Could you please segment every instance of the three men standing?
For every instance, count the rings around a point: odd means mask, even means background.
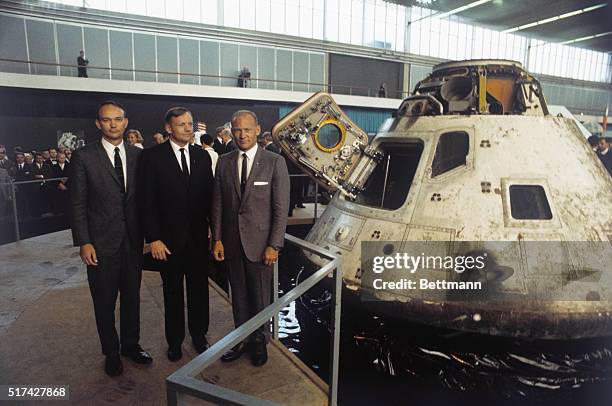
[[[128,123],[126,109],[117,102],[107,101],[100,105],[95,123],[102,135],[101,141],[90,144],[74,152],[71,162],[72,170],[70,184],[73,218],[72,230],[74,245],[80,247],[80,257],[87,266],[88,281],[93,301],[96,323],[103,353],[106,357],[105,372],[111,376],[121,375],[123,368],[119,354],[129,357],[136,363],[147,364],[152,362],[151,356],[139,346],[140,332],[140,299],[141,265],[143,239],[140,226],[136,195],[136,176],[141,150],[123,143],[123,135]],[[120,337],[115,328],[115,304],[120,292]]]
[[[232,293],[232,305],[235,325],[240,326],[271,303],[272,265],[278,260],[278,251],[283,246],[289,203],[289,177],[283,156],[265,150],[257,146],[257,138],[261,130],[256,115],[247,109],[235,112],[231,120],[232,130],[238,150],[220,156],[217,165],[212,209],[213,257],[218,261],[226,261]],[[267,325],[259,328],[250,336],[250,343],[240,343],[222,357],[222,361],[228,362],[238,359],[249,347],[252,364],[259,367],[267,361],[266,334],[269,330]]]
[[[201,148],[189,145],[193,132],[193,119],[190,111],[182,107],[175,107],[167,111],[165,118],[165,129],[170,136],[169,141],[144,151],[143,164],[143,185],[144,229],[146,240],[151,243],[151,253],[154,259],[165,262],[161,274],[163,284],[165,315],[165,332],[168,345],[168,358],[175,362],[182,357],[181,345],[185,337],[183,279],[186,278],[187,292],[188,327],[195,348],[200,353],[208,348],[206,337],[209,322],[208,271],[205,259],[209,252],[208,235],[213,179],[210,155]]]

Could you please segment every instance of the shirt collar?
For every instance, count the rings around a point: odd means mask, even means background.
[[[122,140],[120,144],[116,146],[112,144],[104,138],[102,138],[101,143],[104,148],[108,154],[114,154],[115,147],[119,147],[120,153],[124,153],[125,152],[125,148],[123,140]]]
[[[610,148],[608,148],[605,150],[600,152],[601,155],[607,155],[608,151],[609,153]]]
[[[256,142],[255,145],[248,150],[246,151],[239,150],[240,154],[241,157],[243,152],[247,154],[247,158],[252,162],[254,159],[255,155],[257,151],[257,148],[258,146]]]
[[[174,153],[174,154],[178,154],[180,150],[180,148],[184,148],[186,153],[190,152],[189,151],[189,144],[188,144],[183,147],[181,147],[177,144],[170,138],[169,137],[169,141]]]

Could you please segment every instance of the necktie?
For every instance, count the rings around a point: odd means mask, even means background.
[[[118,147],[115,147],[114,152],[114,167],[117,175],[119,179],[121,186],[121,190],[123,194],[125,191],[125,185],[123,169],[123,165]]]
[[[241,195],[244,195],[247,179],[247,157],[246,153],[242,154],[241,175],[241,181],[240,185],[241,191]]]
[[[184,148],[180,148],[181,158],[181,162],[182,172],[186,179],[187,178],[188,180],[189,176],[189,170],[187,164],[186,155],[185,157],[185,152]]]

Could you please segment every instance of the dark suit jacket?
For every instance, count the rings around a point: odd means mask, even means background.
[[[178,251],[186,247],[189,241],[192,245],[206,250],[210,215],[213,181],[210,155],[199,147],[189,146],[190,170],[189,182],[184,178],[169,141],[144,151],[142,183],[143,191],[143,225],[147,242],[161,240],[166,244],[171,252]]]
[[[212,230],[214,240],[222,240],[226,258],[230,259],[241,253],[241,244],[248,259],[253,262],[261,262],[266,246],[282,247],[286,228],[289,203],[289,178],[286,165],[283,157],[258,147],[245,190],[245,196],[241,199],[240,188],[237,165],[241,150],[237,150],[219,157],[216,173],[212,213]]]
[[[19,169],[18,163],[17,165],[16,163],[11,174],[10,172],[10,175],[14,178],[16,182],[19,181],[25,181],[32,180],[32,165],[30,164],[24,163],[23,169]]]
[[[225,148],[224,144],[220,141],[219,141],[217,137],[214,138],[213,148],[218,155],[223,155],[221,154],[225,153]]]
[[[43,179],[47,179],[52,178],[52,171],[51,166],[45,163],[42,164],[41,168],[39,168],[37,163],[33,163],[35,164],[32,164],[32,178],[35,179],[39,179],[35,177],[38,175],[42,175]]]
[[[232,140],[231,140],[226,144],[224,146],[224,154],[227,153],[228,153],[238,149],[234,141]]]
[[[71,168],[70,190],[73,216],[72,223],[72,234],[75,247],[89,243],[93,244],[99,255],[111,255],[117,253],[121,244],[121,238],[126,230],[133,247],[141,250],[143,240],[139,220],[136,189],[136,177],[140,159],[141,149],[125,144],[127,167],[127,189],[125,196],[121,191],[120,181],[111,162],[100,141],[98,141],[75,151],[72,155]]]
[[[70,165],[67,161],[64,165],[64,169],[62,170],[59,163],[52,166],[52,177],[55,178],[59,178],[68,177],[69,175]]]

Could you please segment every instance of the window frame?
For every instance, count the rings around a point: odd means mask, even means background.
[[[502,178],[501,180],[504,226],[507,227],[533,228],[548,229],[556,229],[561,228],[561,224],[558,215],[554,202],[551,198],[552,196],[548,182],[546,178]],[[511,208],[510,191],[510,186],[537,186],[542,187],[552,215],[552,219],[517,219],[512,216]]]
[[[475,138],[473,128],[459,127],[450,127],[443,130],[435,132],[432,138],[432,149],[427,161],[427,167],[426,172],[428,181],[434,183],[446,181],[449,177],[453,177],[466,171],[473,169],[474,165],[474,148]],[[455,132],[460,132],[467,133],[468,137],[468,152],[466,156],[466,163],[436,176],[432,176],[432,166],[436,155],[439,142],[442,135]]]

